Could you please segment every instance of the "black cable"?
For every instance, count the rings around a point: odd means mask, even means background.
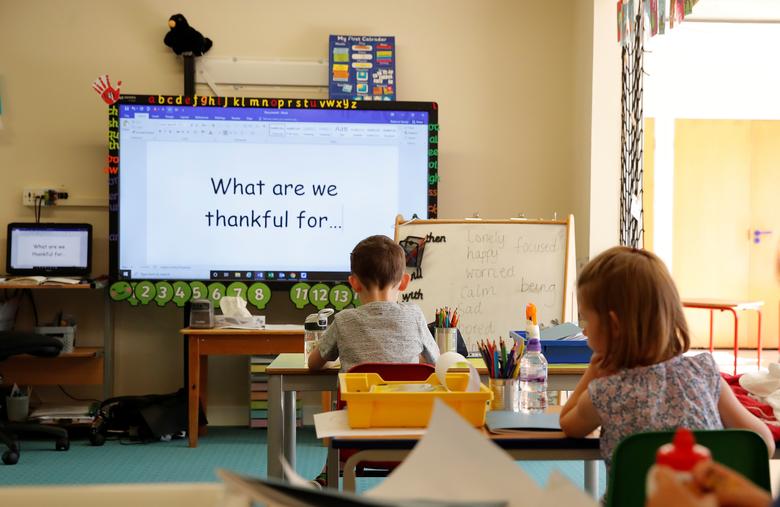
[[[100,403],[100,400],[94,399],[90,399],[78,398],[72,395],[65,390],[63,386],[58,384],[57,386],[66,396],[72,400],[82,402],[93,402]]]

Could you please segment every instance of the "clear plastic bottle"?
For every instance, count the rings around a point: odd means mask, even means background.
[[[520,410],[529,413],[537,413],[544,412],[547,407],[547,385],[548,363],[541,351],[541,344],[539,338],[529,338],[527,342],[526,349],[520,361],[519,379],[520,395]]]
[[[316,313],[308,315],[305,320],[304,329],[304,345],[305,361],[308,362],[308,356],[313,351],[322,335],[326,329],[328,324],[328,318],[335,313],[333,309],[327,308]]]

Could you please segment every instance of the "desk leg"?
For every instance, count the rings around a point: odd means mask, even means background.
[[[760,370],[761,366],[761,354],[762,350],[761,337],[762,317],[762,313],[760,309],[757,309],[758,320],[757,339],[757,369]]]
[[[199,348],[199,339],[190,334],[189,338],[188,349],[188,427],[189,447],[193,448],[198,446],[198,411],[200,399],[200,371]]]
[[[584,463],[584,488],[586,492],[590,494],[593,498],[598,500],[599,496],[599,491],[598,468],[599,461],[593,460],[586,460]]]
[[[734,364],[733,375],[737,375],[737,363],[739,347],[738,344],[738,316],[736,311],[731,308],[726,309],[733,314],[734,320]]]
[[[296,461],[296,416],[297,412],[296,399],[296,391],[283,391],[284,421],[284,436],[283,434],[284,455],[293,470],[295,469]]]
[[[709,353],[713,353],[714,348],[713,341],[713,315],[714,311],[713,310],[709,310],[709,318],[710,316],[709,323]]]
[[[283,380],[281,375],[268,375],[268,401],[267,456],[267,476],[272,478],[283,479],[283,473],[280,458],[282,454],[282,444],[284,437],[284,410],[282,396],[282,384]]]
[[[208,397],[208,356],[202,355],[199,362],[199,370],[200,402],[205,416],[207,417]],[[198,435],[203,436],[207,435],[207,425],[200,426],[198,417]]]
[[[330,446],[328,447],[327,462],[327,484],[328,488],[339,490],[339,478],[340,474],[339,459],[339,450]]]

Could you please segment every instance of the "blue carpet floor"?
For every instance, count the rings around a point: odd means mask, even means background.
[[[0,485],[87,484],[177,482],[212,482],[217,480],[214,469],[226,468],[243,474],[266,477],[266,432],[262,430],[233,427],[209,428],[209,434],[199,440],[199,447],[188,449],[186,440],[125,445],[117,440],[108,440],[104,446],[92,447],[87,440],[73,440],[67,452],[56,452],[51,441],[22,440],[22,453],[18,464],[12,466],[0,465]],[[315,437],[312,429],[305,428],[298,431],[296,468],[302,476],[313,478],[320,472],[326,457],[326,450]],[[545,484],[550,473],[557,468],[575,484],[583,485],[583,467],[581,462],[524,462],[519,465],[541,484]],[[367,478],[358,480],[358,491],[369,489],[383,479]],[[602,465],[599,477],[603,493],[606,476]]]

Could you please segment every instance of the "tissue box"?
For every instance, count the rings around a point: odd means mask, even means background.
[[[580,340],[540,340],[542,348],[542,352],[549,364],[586,364],[590,362],[592,351],[587,344],[587,338]],[[524,340],[525,330],[521,336],[521,331],[510,331],[510,337],[516,340]]]
[[[74,349],[75,337],[77,325],[72,326],[41,326],[33,328],[35,333],[56,338],[64,344],[60,354],[67,353],[72,353]]]

